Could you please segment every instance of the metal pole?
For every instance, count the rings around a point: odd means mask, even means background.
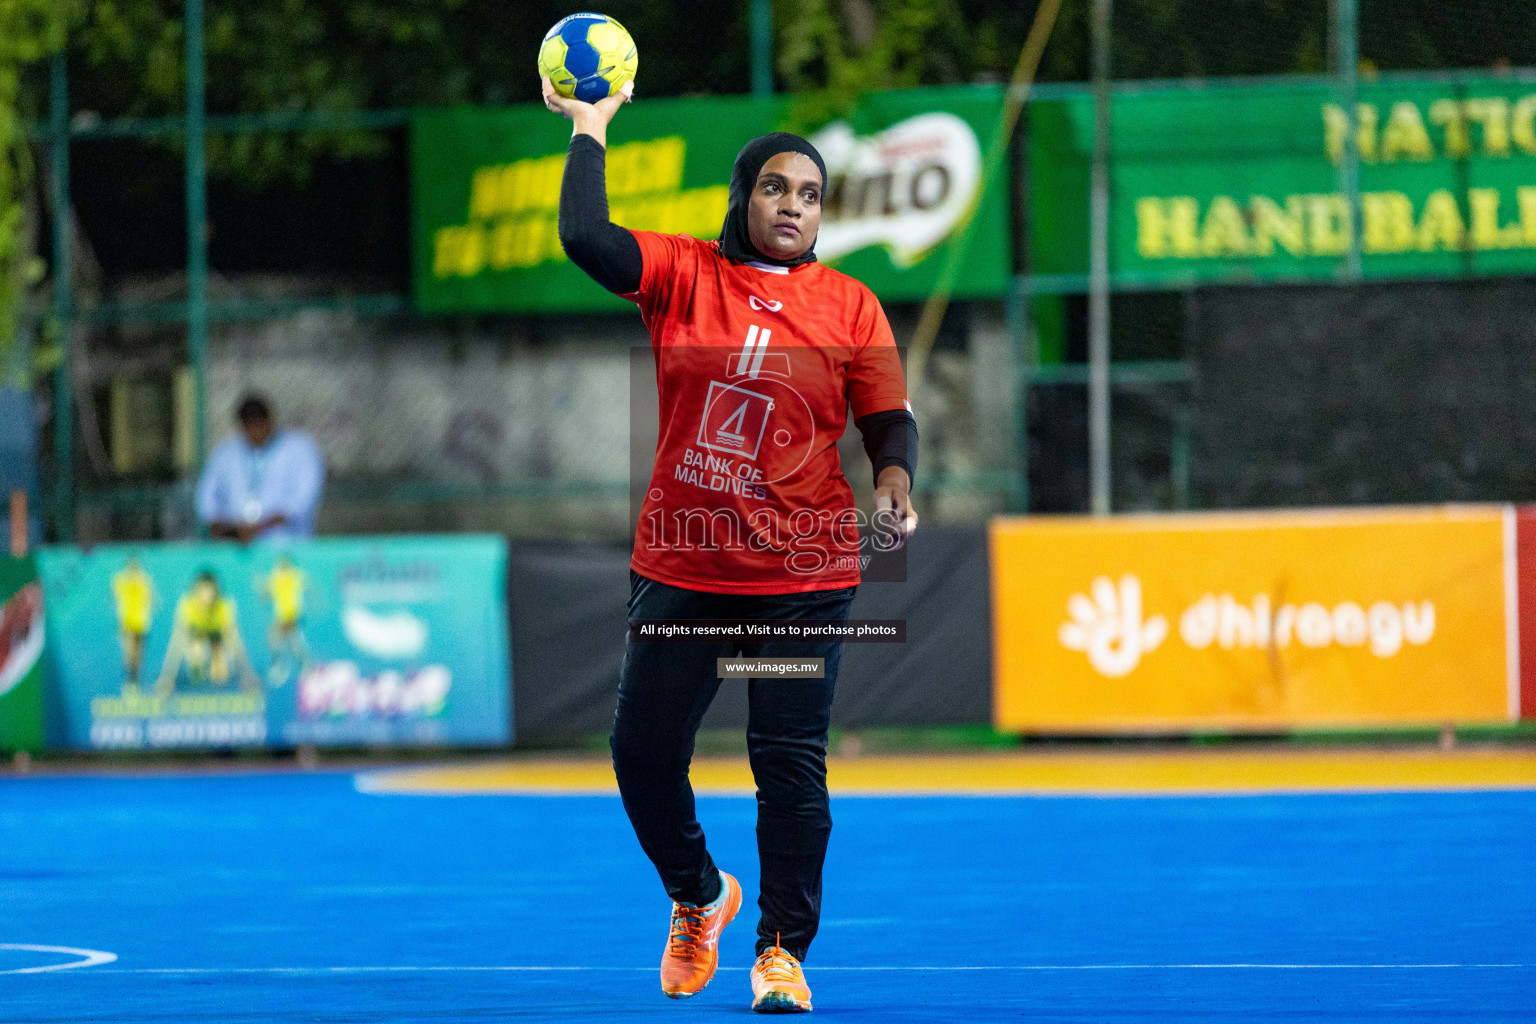
[[[54,382],[54,507],[55,533],[59,541],[67,543],[74,539],[74,490],[72,378],[73,356],[73,312],[70,220],[68,93],[66,57],[62,46],[52,54],[50,65],[50,152],[53,266],[53,312],[61,355]]]
[[[1190,489],[1192,434],[1192,410],[1187,402],[1181,401],[1177,409],[1170,455],[1170,474],[1173,493],[1173,508],[1186,511],[1190,506]]]
[[[1029,399],[1034,367],[1038,362],[1038,346],[1031,337],[1030,307],[1032,296],[1026,275],[1017,275],[1010,283],[1006,309],[1012,363],[1015,422],[1016,471],[1018,475],[1018,487],[1010,497],[1010,511],[1026,514],[1030,511],[1029,467]]]
[[[1333,0],[1334,16],[1334,44],[1337,84],[1341,105],[1345,113],[1345,127],[1339,175],[1340,188],[1345,197],[1349,212],[1348,236],[1349,242],[1344,269],[1346,280],[1359,281],[1362,275],[1360,234],[1362,221],[1360,193],[1360,170],[1358,96],[1358,0]]]
[[[771,0],[751,0],[750,24],[751,46],[751,93],[757,97],[767,97],[773,93],[772,64],[772,21]]]
[[[186,0],[185,19],[186,105],[186,142],[185,173],[188,293],[187,322],[189,357],[193,378],[194,400],[193,404],[194,470],[200,472],[206,452],[207,275],[208,269],[206,211],[206,188],[203,0]]]
[[[1089,292],[1089,438],[1091,511],[1096,515],[1107,515],[1111,510],[1110,445],[1109,199],[1109,153],[1111,137],[1110,48],[1111,0],[1093,0],[1091,23],[1094,106],[1094,147],[1091,180],[1090,213],[1091,226]]]

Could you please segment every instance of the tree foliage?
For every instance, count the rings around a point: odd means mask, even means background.
[[[569,0],[205,0],[207,105],[212,114],[536,102],[535,54],[545,30],[573,8]],[[846,111],[864,90],[1006,78],[1015,64],[1039,0],[773,0],[776,87],[797,93],[796,120],[809,130]],[[1112,73],[1118,78],[1175,78],[1324,71],[1328,62],[1329,0],[1114,0]],[[179,116],[184,105],[184,0],[0,0],[12,18],[57,2],[71,12],[67,43],[74,117]],[[180,140],[170,136],[150,145],[124,141],[76,144],[75,201],[109,271],[175,268],[184,231],[174,213],[182,173]],[[214,201],[239,192],[245,224],[271,225],[255,208],[265,201],[291,212],[340,180],[370,182],[404,175],[397,134],[333,132],[212,134],[207,142]],[[605,0],[599,7],[625,23],[641,47],[637,98],[747,92],[750,79],[750,0]],[[1361,56],[1384,69],[1536,64],[1536,20],[1527,15],[1528,0],[1486,0],[1460,5],[1428,0],[1361,0]],[[1066,0],[1039,72],[1041,81],[1080,81],[1089,75],[1088,0]],[[301,233],[246,230],[242,266],[290,266]],[[359,204],[329,215],[367,225],[399,223],[401,215],[386,203]],[[368,227],[367,238],[345,251],[395,251],[403,234]],[[46,113],[46,74],[21,91],[20,103],[33,119]],[[24,31],[6,34],[7,46],[24,49]],[[20,155],[12,150],[5,180],[13,180]],[[236,228],[215,234],[215,245],[238,236]],[[335,223],[312,237],[338,235]]]
[[[21,85],[26,67],[44,58],[56,45],[61,35],[54,5],[47,0],[0,0],[0,367],[9,372],[15,369],[12,356],[20,305],[26,286],[38,277],[39,267],[25,244],[23,227],[26,218],[25,191],[31,168],[28,144],[24,134]]]
[[[215,113],[520,102],[538,99],[533,57],[544,31],[570,10],[567,0],[205,0],[208,106]],[[844,112],[864,90],[1005,77],[1012,67],[1037,5],[1028,0],[774,0],[775,64],[780,88],[807,95],[802,114]],[[1325,71],[1329,0],[1115,0],[1113,73],[1120,78],[1197,77]],[[103,115],[177,115],[183,106],[183,0],[66,0],[74,5],[69,37],[73,108]],[[639,97],[747,91],[749,76],[749,3],[712,0],[606,0],[602,9],[626,23],[640,44]],[[1362,5],[1362,56],[1385,68],[1536,63],[1536,22],[1525,15],[1525,0],[1489,0],[1455,6],[1428,0],[1367,0]],[[217,138],[209,143],[213,169],[257,182],[303,173],[314,156],[365,153],[378,139],[364,133]],[[1043,80],[1082,80],[1088,74],[1087,0],[1066,0],[1040,74]],[[43,0],[5,0],[21,11]]]
[[[778,0],[775,10],[778,33],[777,66],[782,83],[797,94],[797,121],[812,123],[846,113],[863,91],[949,82],[1004,79],[1011,73],[1038,4],[987,0]],[[1196,0],[1116,0],[1112,25],[1114,75],[1121,78],[1203,77],[1221,74],[1270,74],[1324,71],[1327,34],[1327,1],[1230,0],[1218,6]],[[1065,0],[1038,76],[1043,81],[1071,81],[1089,77],[1088,0]]]
[[[793,90],[818,92],[829,106],[845,105],[857,89],[1006,77],[1016,60],[1038,5],[1037,0],[777,0],[778,66],[782,83]],[[1330,0],[1113,0],[1111,74],[1118,79],[1198,78],[1326,72],[1329,66]],[[1536,23],[1527,0],[1479,0],[1475,3],[1447,4],[1440,0],[1361,0],[1358,44],[1363,62],[1384,70],[1536,66]],[[1089,0],[1065,0],[1038,76],[1043,81],[1084,81],[1090,75]],[[867,31],[872,17],[877,31]]]
[[[966,21],[953,0],[780,0],[774,17],[778,26],[777,69],[785,87],[799,97],[796,120],[812,125],[847,113],[863,92],[910,87],[934,81],[957,81],[962,74],[960,56],[968,46]]]
[[[537,101],[539,89],[535,58],[543,33],[569,11],[569,1],[525,0],[514,5],[492,0],[205,0],[206,103],[211,112],[317,111]],[[177,115],[184,107],[184,4],[175,0],[96,0],[80,8],[70,35],[72,107],[103,117]],[[746,6],[695,0],[610,0],[603,9],[626,24],[641,43],[640,89],[645,96],[744,91],[748,75]],[[346,157],[377,150],[381,139],[370,132],[324,132],[209,137],[210,172],[236,177],[255,185],[306,174],[317,156]]]

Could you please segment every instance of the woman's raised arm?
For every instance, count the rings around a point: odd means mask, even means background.
[[[606,127],[620,105],[629,101],[633,83],[626,83],[621,93],[592,104],[559,96],[547,77],[542,81],[546,107],[571,119],[574,126],[563,175],[559,213],[559,238],[569,259],[610,292],[623,295],[638,291],[644,266],[638,242],[630,232],[609,220],[605,181]]]

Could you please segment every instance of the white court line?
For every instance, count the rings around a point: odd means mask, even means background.
[[[29,952],[52,953],[77,956],[82,959],[62,963],[5,970],[0,970],[0,974],[28,974],[53,972],[93,966],[113,962],[119,959],[115,953],[79,948],[48,945],[0,943],[0,950],[8,950]]]
[[[1205,964],[1000,965],[956,966],[949,965],[901,966],[810,966],[813,972],[963,972],[1185,970],[1402,970],[1425,969],[1536,969],[1536,963],[1426,963],[1406,964],[1212,963]],[[485,966],[348,966],[314,967],[182,968],[117,968],[95,973],[168,974],[343,974],[366,973],[467,972],[654,972],[656,967],[545,966],[522,965],[489,965]],[[751,968],[720,966],[718,971],[747,971]]]

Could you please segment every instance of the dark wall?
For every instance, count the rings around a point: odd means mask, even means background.
[[[1536,499],[1536,280],[1504,280],[1335,287],[1209,289],[1192,295],[1189,310],[1190,348],[1197,372],[1193,453],[1193,490],[1199,507],[1227,507]]]
[[[871,583],[861,586],[851,613],[853,618],[907,620],[907,644],[848,644],[845,650],[833,713],[834,726],[845,728],[897,725],[987,724],[991,719],[991,630],[985,529],[923,528],[909,551],[907,583]],[[614,545],[512,542],[508,573],[512,644],[514,719],[517,742],[544,742],[610,730],[625,630],[625,602],[628,595],[628,548]],[[744,728],[747,720],[744,682],[724,682],[703,726],[707,728]]]
[[[1177,419],[1184,399],[1185,386],[1164,384],[1117,384],[1111,392],[1111,468],[1113,508],[1117,511],[1166,510],[1177,506],[1172,464]],[[1037,384],[1029,389],[1027,406],[1029,449],[1029,511],[1039,513],[1087,513],[1090,508],[1088,408],[1087,387],[1075,384]]]

